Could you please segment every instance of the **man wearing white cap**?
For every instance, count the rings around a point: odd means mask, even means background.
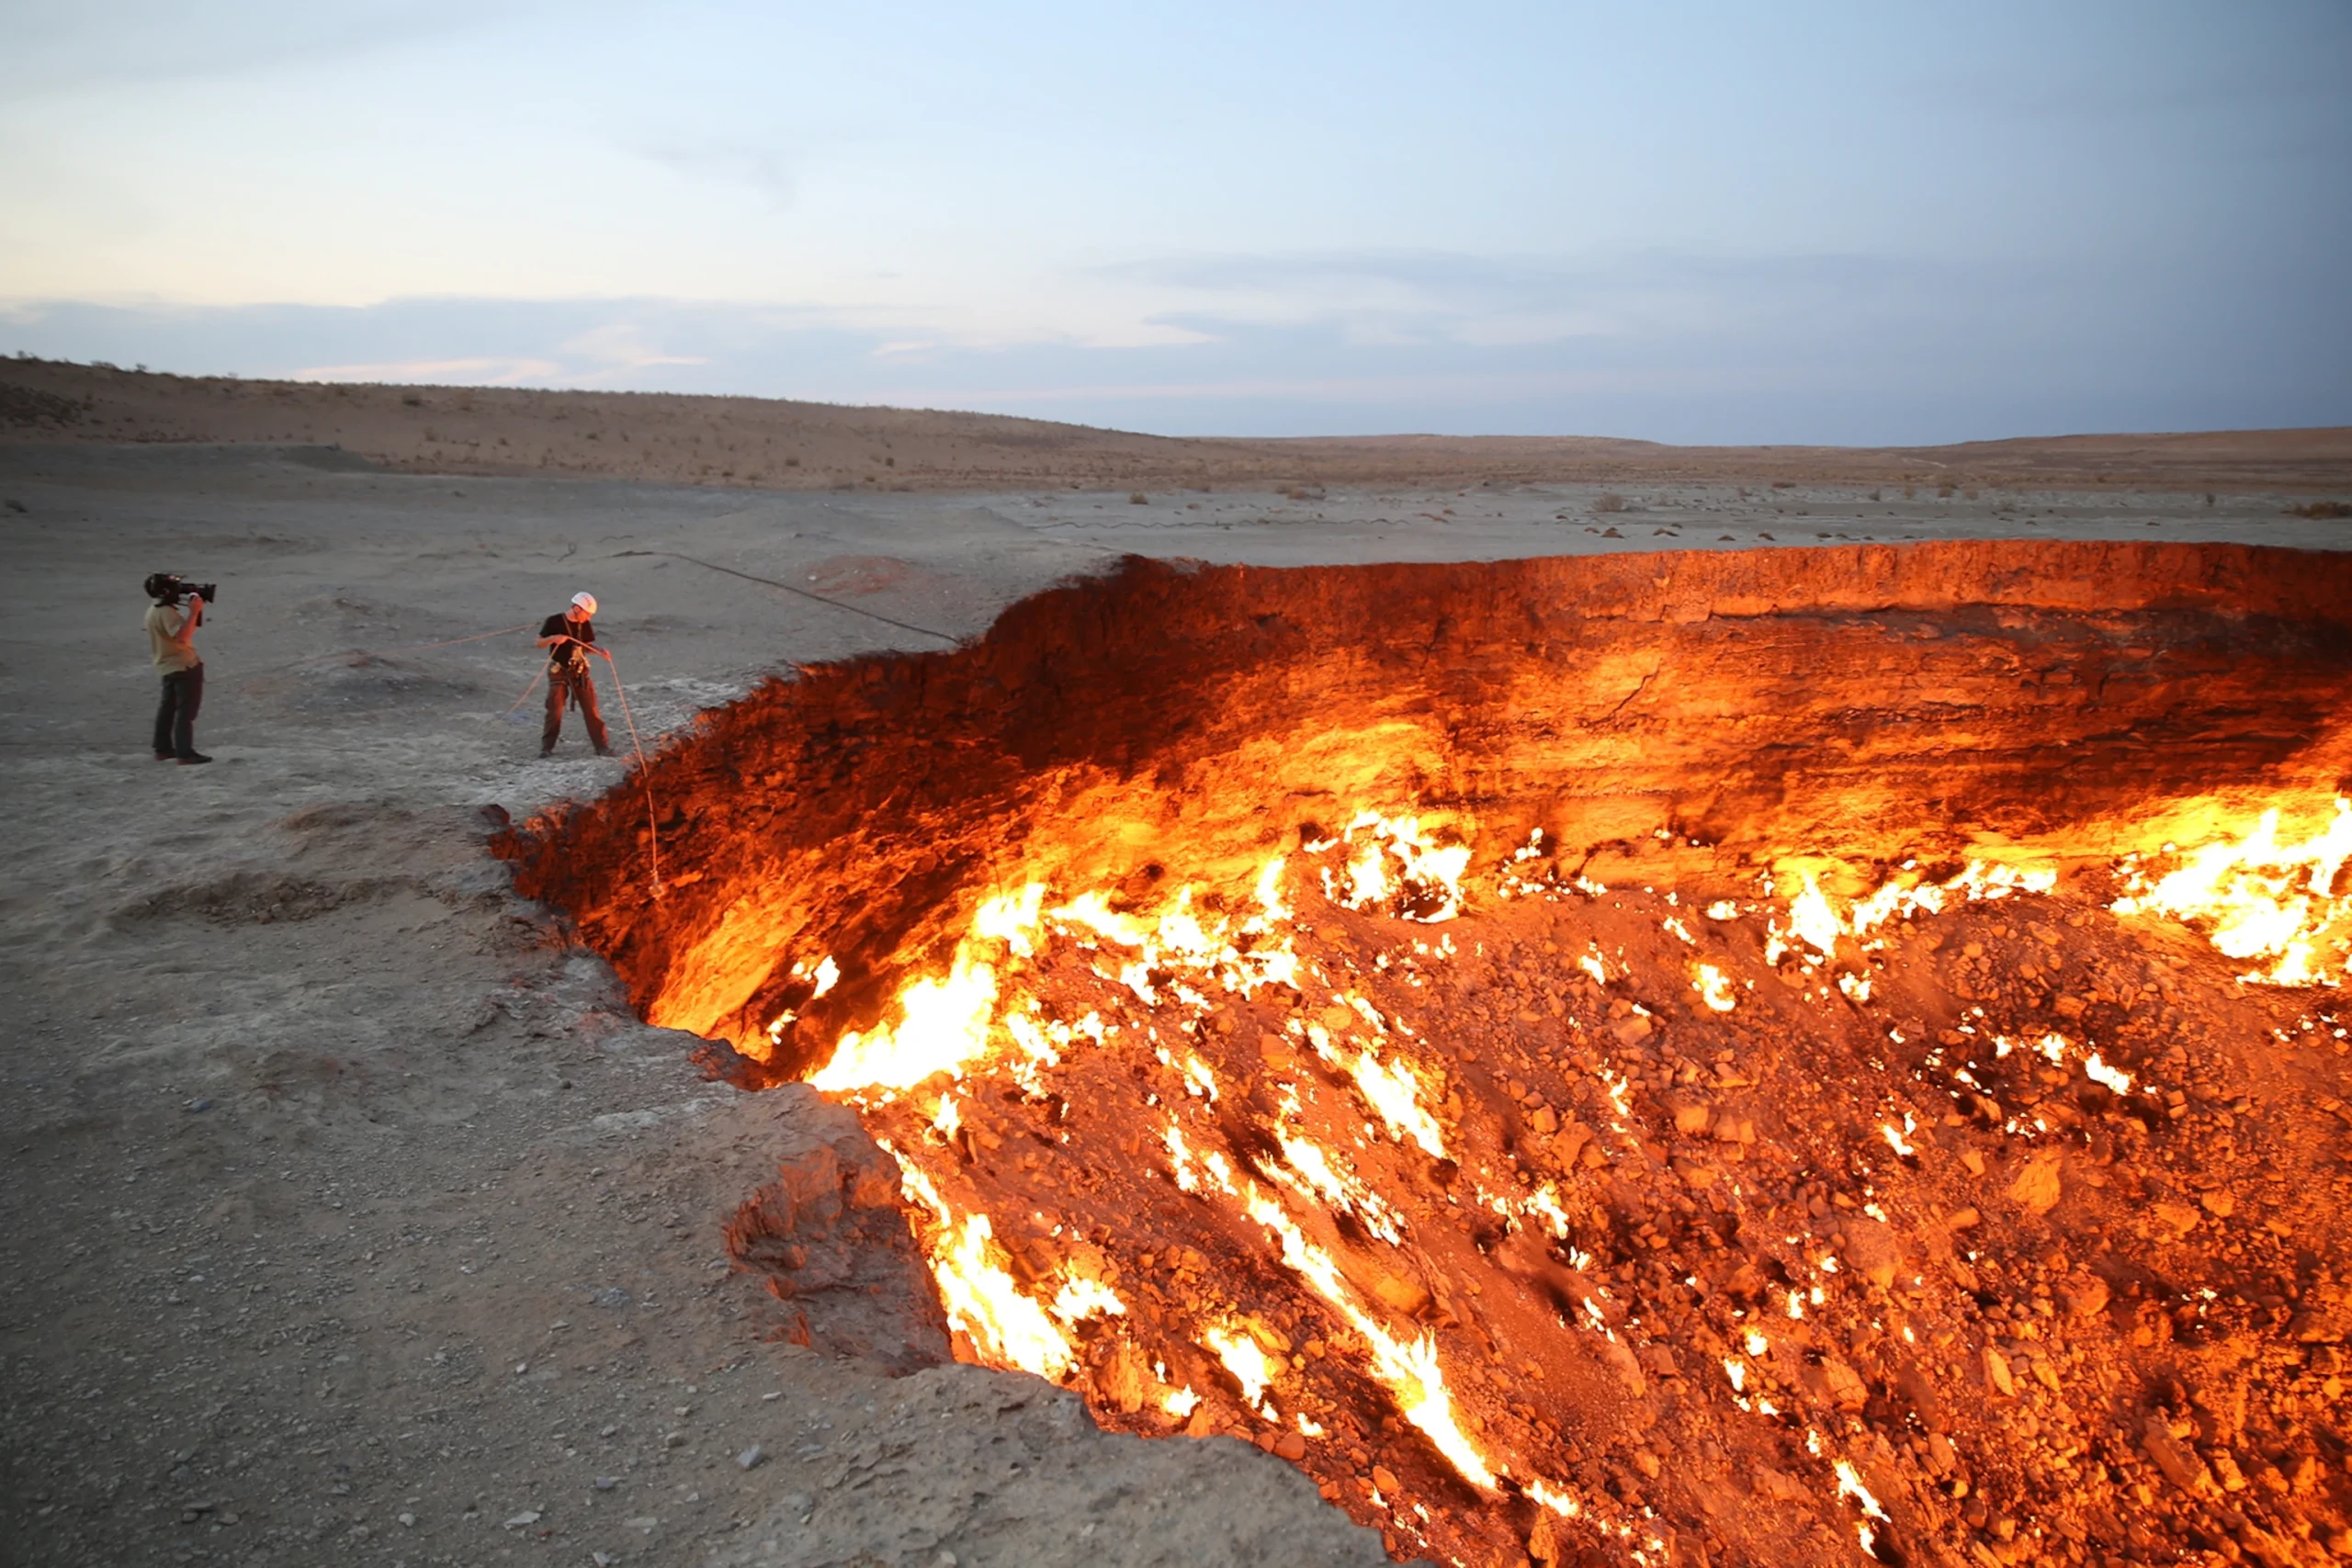
[[[574,594],[565,613],[546,619],[537,644],[550,650],[545,721],[542,733],[542,757],[551,754],[559,739],[567,699],[579,707],[597,754],[612,755],[588,660],[591,653],[610,659],[595,643],[592,618],[598,606],[593,594],[583,592]]]

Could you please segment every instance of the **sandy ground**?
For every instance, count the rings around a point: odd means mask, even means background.
[[[1298,1473],[1229,1439],[1156,1443],[1100,1434],[1046,1384],[957,1367],[899,1381],[775,1340],[781,1312],[727,1265],[718,1233],[805,1100],[715,1089],[689,1067],[684,1037],[639,1026],[604,965],[512,895],[480,845],[488,805],[519,815],[620,781],[571,728],[556,760],[537,757],[536,658],[522,632],[429,648],[536,620],[591,588],[646,743],[786,665],[970,636],[1012,599],[1125,551],[1278,565],[1992,535],[2220,539],[2332,548],[2349,524],[2289,518],[2273,492],[1955,492],[1866,486],[1508,486],[1274,493],[778,494],[704,487],[382,473],[331,450],[84,446],[0,450],[11,591],[0,633],[0,761],[14,834],[0,987],[7,1076],[0,1128],[9,1163],[0,1224],[0,1556],[23,1562],[1379,1562],[1378,1541],[1319,1504]],[[221,603],[204,630],[206,769],[157,766],[146,755],[154,685],[139,629],[141,577],[161,568],[221,581]],[[817,1488],[865,1490],[831,1536],[797,1527]]]

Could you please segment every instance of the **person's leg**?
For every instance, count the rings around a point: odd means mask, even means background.
[[[602,716],[598,694],[592,676],[584,672],[578,677],[577,699],[593,744],[600,754],[609,753],[610,750],[606,728]]]
[[[542,756],[551,753],[560,737],[564,709],[567,681],[563,675],[551,671],[548,677],[542,739]]]
[[[175,757],[174,741],[174,728],[178,692],[174,674],[166,673],[161,678],[161,694],[153,728],[153,754],[160,760],[169,760]]]
[[[201,705],[203,684],[203,668],[200,664],[175,676],[180,684],[173,736],[175,755],[182,761],[198,757],[193,737],[193,728]]]

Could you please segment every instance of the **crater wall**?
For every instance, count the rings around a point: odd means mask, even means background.
[[[1211,568],[1135,559],[1014,604],[980,640],[953,651],[866,658],[774,681],[665,748],[650,771],[664,893],[653,897],[644,795],[636,787],[524,827],[504,841],[522,892],[562,908],[617,968],[650,1021],[733,1042],[752,1079],[797,1076],[842,1029],[869,1022],[914,967],[937,958],[986,893],[1024,882],[1148,883],[1170,845],[1193,876],[1242,875],[1269,848],[1365,803],[1475,831],[1482,856],[1507,852],[1540,827],[1557,864],[1619,878],[1650,866],[1693,888],[1799,855],[1837,873],[1896,855],[1982,854],[2013,843],[2092,855],[2142,847],[2236,802],[2333,787],[2348,761],[2338,708],[2352,665],[2352,557],[2240,547],[2003,541],[1355,568]],[[842,978],[819,998],[808,969],[830,955]],[[772,1044],[764,1027],[787,1010],[800,1021]]]

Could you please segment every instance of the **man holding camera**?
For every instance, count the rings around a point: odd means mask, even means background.
[[[565,613],[546,619],[537,644],[550,653],[541,756],[551,755],[559,739],[567,700],[580,709],[595,751],[605,757],[612,754],[589,664],[589,655],[610,657],[595,645],[593,620],[598,604],[591,592],[576,592]]]
[[[151,574],[143,585],[153,603],[143,620],[154,665],[162,675],[162,696],[153,728],[154,760],[188,765],[207,763],[212,759],[195,750],[192,728],[202,702],[203,666],[192,641],[209,599],[218,593],[215,585],[187,586],[174,573]],[[187,608],[179,607],[183,592],[188,596]]]

